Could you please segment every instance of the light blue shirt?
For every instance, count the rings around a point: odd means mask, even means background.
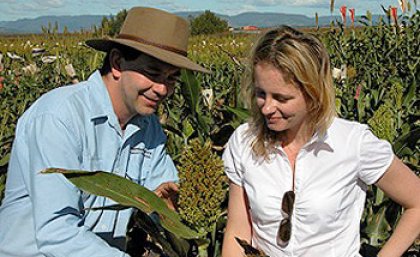
[[[176,168],[164,148],[166,138],[156,116],[136,117],[131,120],[123,133],[112,107],[111,101],[100,74],[97,70],[87,81],[75,85],[58,88],[44,95],[33,104],[18,121],[7,177],[5,197],[0,208],[0,256],[33,257],[55,256],[60,257],[129,256],[123,252],[127,225],[132,209],[117,211],[109,210],[95,211],[84,208],[109,206],[115,203],[108,199],[82,192],[60,174],[40,174],[41,170],[51,167],[69,169],[111,172],[130,179],[152,190],[164,182],[178,180]]]

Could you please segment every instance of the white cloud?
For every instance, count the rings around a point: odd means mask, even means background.
[[[3,8],[1,8],[7,12],[5,13],[18,14],[22,15],[22,12],[26,12],[29,14],[36,14],[37,12],[47,10],[51,8],[58,8],[63,7],[65,3],[64,2],[63,0],[38,0],[31,2],[33,1],[13,0],[6,0],[6,1],[2,3],[6,5],[4,9]]]
[[[35,4],[36,3],[44,7],[51,8],[56,8],[63,7],[65,5],[65,1],[63,0],[35,0]]]
[[[47,7],[29,2],[25,2],[17,5],[10,5],[9,8],[10,6],[9,12],[13,13],[18,14],[23,12],[34,13],[39,11],[48,9]]]
[[[258,0],[256,1],[251,1],[256,3],[255,4],[255,5],[270,6],[279,4],[278,2],[280,1],[272,0]]]
[[[238,7],[239,6],[235,6],[224,8],[225,9],[221,10],[220,9],[221,13],[229,15],[235,15],[246,12],[250,12],[257,11],[257,8],[253,5],[252,5],[245,4]]]
[[[234,1],[230,1],[230,3],[234,2],[244,4],[242,5],[252,6],[256,8],[263,6],[276,6],[280,5],[297,6],[295,5],[304,6],[308,6],[320,4],[324,4],[327,1],[329,5],[329,0],[292,0],[294,1],[286,0],[236,0],[232,0]],[[219,0],[219,2],[223,2],[225,1]]]
[[[190,9],[189,6],[177,3],[177,1],[169,0],[147,0],[146,2],[148,7],[149,6],[156,8],[165,10],[171,12],[183,11],[187,11]]]
[[[166,0],[158,0],[154,1],[150,0],[145,0],[140,3],[138,2],[140,1],[132,0],[121,1],[115,0],[89,0],[89,4],[86,3],[86,0],[79,0],[80,3],[85,6],[85,7],[89,5],[94,6],[100,6],[100,10],[105,13],[111,14],[115,14],[120,11],[124,9],[129,9],[135,6],[146,6],[168,10],[179,9],[185,7],[177,5],[174,1]],[[93,14],[95,10],[92,10]]]
[[[291,6],[298,7],[296,6],[303,7],[329,7],[331,1],[327,0],[232,0],[227,2],[224,0],[216,0],[217,2],[223,4],[224,2],[228,6],[234,6],[238,7],[238,5],[253,7],[259,10],[261,7],[278,6],[286,6],[293,7]],[[379,0],[363,0],[365,1],[357,0],[335,0],[335,6],[348,5],[358,6],[362,7],[366,7],[366,5],[372,6],[376,6],[380,7],[380,4],[384,4],[386,6],[387,3],[394,1],[395,0],[385,0],[387,1]],[[397,4],[397,1],[394,2]]]
[[[330,4],[330,1],[326,0],[328,1],[322,0],[296,0],[291,4],[294,5],[307,5],[309,6],[321,4],[324,5],[326,3]]]

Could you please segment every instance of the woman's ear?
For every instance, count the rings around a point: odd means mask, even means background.
[[[121,64],[123,57],[121,51],[115,48],[112,48],[110,52],[109,59],[111,68],[111,72],[114,78],[114,79],[118,79],[121,77],[122,67],[121,69]]]

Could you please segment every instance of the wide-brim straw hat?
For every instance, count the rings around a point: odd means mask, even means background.
[[[130,47],[177,67],[200,72],[210,73],[208,70],[199,65],[187,58],[188,39],[190,34],[188,21],[178,16],[158,9],[143,7],[134,7],[127,12],[126,18],[122,26],[119,34],[114,38],[93,39],[85,41],[87,45],[97,50],[107,52],[117,43],[123,45]]]

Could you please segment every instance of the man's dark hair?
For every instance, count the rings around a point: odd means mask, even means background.
[[[106,55],[103,60],[102,66],[99,70],[102,76],[107,74],[112,71],[111,70],[110,57],[110,53],[111,49],[116,48],[120,51],[125,60],[133,60],[143,53],[133,48],[123,45],[115,43],[106,54]]]

